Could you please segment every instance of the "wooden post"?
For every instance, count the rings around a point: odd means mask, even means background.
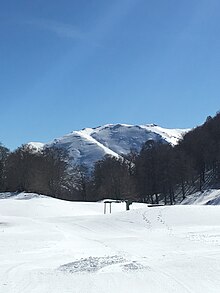
[[[131,203],[132,205],[132,201],[130,200],[126,200],[126,210],[129,210],[130,208]]]

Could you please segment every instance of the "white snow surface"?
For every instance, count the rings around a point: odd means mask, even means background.
[[[70,161],[74,164],[82,164],[88,166],[89,168],[93,167],[95,162],[102,159],[107,154],[118,158],[122,155],[128,154],[132,148],[139,152],[146,141],[151,140],[165,142],[169,143],[173,145],[177,144],[178,142],[189,129],[167,129],[153,124],[141,125],[115,124],[109,124],[93,128],[88,128],[78,131],[74,131],[45,145],[47,147],[57,147],[65,150],[69,153]]]
[[[40,151],[44,148],[45,144],[40,142],[30,142],[26,145],[29,147],[33,150],[36,151]]]
[[[188,205],[188,204],[207,205],[220,205],[220,190],[218,189],[210,189],[201,192],[197,192],[188,196],[187,197],[186,199],[181,202],[181,204]]]
[[[184,205],[179,206],[149,207],[143,204],[132,204],[132,210],[126,212],[124,203],[119,203],[112,204],[113,214],[103,214],[103,203],[91,203],[69,202],[32,194],[23,194],[12,196],[8,193],[0,195],[0,293],[92,293],[140,293],[144,292],[161,293],[171,292],[216,293],[220,291],[220,206]]]
[[[149,124],[147,125],[142,125],[141,127],[158,134],[165,140],[172,145],[174,145],[178,144],[179,140],[182,139],[183,135],[190,131],[190,129],[171,129],[163,128],[159,126],[153,124]]]

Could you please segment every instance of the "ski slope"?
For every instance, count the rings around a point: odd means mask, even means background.
[[[111,293],[173,292],[214,293],[220,292],[220,206],[208,206],[190,205],[159,207],[150,208],[143,204],[133,204],[131,211],[125,211],[124,203],[112,204],[113,214],[103,214],[103,203],[91,203],[69,202],[32,194],[22,194],[12,197],[8,194],[0,194],[0,293]]]

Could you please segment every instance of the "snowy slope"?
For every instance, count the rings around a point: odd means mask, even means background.
[[[106,154],[117,157],[129,153],[132,148],[139,151],[144,143],[148,140],[161,141],[159,142],[168,143],[175,145],[182,138],[183,134],[190,130],[186,129],[166,129],[153,124],[137,126],[124,124],[110,124],[94,128],[88,128],[78,131],[74,131],[45,145],[47,147],[55,147],[63,149],[68,152],[70,160],[73,164],[83,164],[91,168],[95,162],[103,158]],[[31,145],[36,145],[36,149],[38,146],[36,143]]]
[[[188,196],[187,197],[184,201],[181,202],[181,204],[187,205],[191,204],[204,205],[220,205],[220,190],[218,189],[211,189],[201,192],[197,192]]]
[[[20,194],[18,197],[9,197],[8,193],[5,199],[0,199],[0,293],[7,293],[74,293],[120,293],[124,292],[129,293],[149,292],[158,293],[185,293],[189,292],[198,293],[216,293],[220,291],[220,206],[177,206],[134,209],[125,213],[121,204],[113,209],[114,213],[110,215],[103,215],[103,203],[85,203],[67,202],[42,196]]]

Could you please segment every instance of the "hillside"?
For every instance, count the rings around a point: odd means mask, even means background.
[[[45,293],[76,292],[91,293],[96,292],[114,293],[124,292],[128,293],[151,292],[158,293],[171,292],[215,293],[220,291],[220,281],[218,277],[220,273],[220,206],[171,206],[150,208],[142,204],[136,204],[132,210],[125,213],[123,204],[114,204],[112,214],[103,215],[103,203],[92,203],[68,202],[33,194],[21,194],[17,196],[2,195],[0,201],[0,252],[1,256],[0,271],[0,293],[7,293]]]
[[[211,189],[200,192],[201,191],[188,195],[186,199],[181,202],[181,204],[188,205],[194,204],[199,205],[220,205],[220,190],[218,189]]]
[[[204,124],[195,128],[191,131],[176,129],[165,129],[155,125],[146,125],[136,126],[120,124],[115,125],[111,124],[93,128],[86,128],[82,130],[73,132],[46,144],[36,143],[28,144],[34,150],[32,151],[24,145],[11,153],[5,153],[2,164],[6,177],[2,178],[2,191],[24,191],[41,193],[69,200],[87,200],[96,201],[104,198],[121,199],[130,199],[142,202],[172,204],[180,203],[191,195],[209,189],[219,189],[220,169],[219,137],[220,131],[220,115],[216,113],[216,116],[207,118]],[[70,168],[69,162],[73,164],[86,165],[88,169],[81,166]],[[131,151],[136,149],[125,160],[120,158]],[[63,149],[65,153],[57,151],[57,149]],[[94,162],[99,161],[94,167]],[[106,154],[110,155],[102,159]],[[39,149],[43,152],[38,153]]]
[[[190,130],[186,129],[168,129],[152,124],[143,125],[111,124],[106,125],[94,128],[88,128],[78,131],[74,131],[62,137],[53,140],[52,142],[44,144],[38,143],[29,143],[30,146],[37,150],[41,149],[43,147],[53,147],[60,148],[68,152],[70,160],[73,164],[81,164],[92,167],[95,162],[101,159],[107,154],[116,157],[128,154],[131,149],[135,150],[139,152],[144,143],[149,140],[153,140],[157,142],[168,143],[173,145],[177,144],[184,134]]]

